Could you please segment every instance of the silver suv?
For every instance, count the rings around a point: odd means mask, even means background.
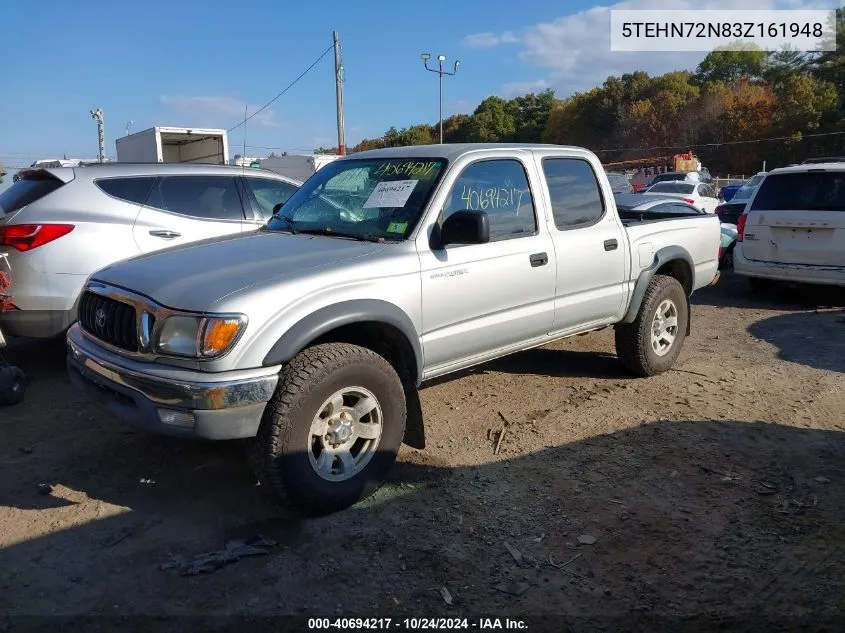
[[[109,163],[85,166],[30,169],[20,172],[14,184],[0,195],[0,250],[7,251],[12,271],[13,308],[2,315],[2,328],[12,336],[50,338],[64,333],[77,317],[77,302],[86,279],[93,272],[117,261],[167,247],[225,235],[256,230],[272,216],[273,210],[299,188],[301,182],[264,170],[214,165]]]

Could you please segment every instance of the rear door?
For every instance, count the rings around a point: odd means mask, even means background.
[[[539,156],[539,166],[543,174],[552,215],[548,227],[553,237],[557,268],[554,313],[554,320],[550,331],[556,334],[589,325],[608,323],[618,318],[625,296],[627,237],[613,208],[613,199],[603,191],[595,169],[584,157]]]
[[[196,175],[160,176],[149,194],[146,203],[139,213],[133,228],[133,236],[141,251],[148,252],[171,246],[253,229],[254,225],[247,225],[242,196],[236,176]]]
[[[743,255],[751,260],[777,263],[828,266],[845,266],[845,170],[813,169],[808,171],[769,174],[761,184],[750,205],[744,234]]]

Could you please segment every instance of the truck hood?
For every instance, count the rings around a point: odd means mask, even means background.
[[[157,251],[115,263],[93,274],[91,279],[142,294],[167,307],[200,312],[209,310],[215,302],[230,294],[251,286],[286,277],[300,276],[310,270],[340,264],[382,250],[386,245],[320,236],[262,232],[252,232],[248,234],[214,238]]]

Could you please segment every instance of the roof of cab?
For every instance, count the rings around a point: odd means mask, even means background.
[[[196,163],[158,163],[108,162],[87,164],[76,166],[50,167],[31,167],[22,169],[20,173],[33,172],[49,172],[66,181],[72,178],[62,178],[61,174],[73,174],[77,177],[93,179],[114,176],[137,176],[171,174],[195,175],[236,174],[246,174],[254,176],[266,176],[299,183],[297,179],[282,175],[270,170],[229,165],[202,164]]]
[[[386,158],[390,157],[403,158],[440,158],[452,161],[468,153],[489,150],[530,150],[535,149],[550,150],[565,150],[583,153],[589,151],[582,147],[547,144],[493,143],[456,143],[454,144],[439,144],[407,146],[369,150],[348,155],[340,160],[367,158]]]

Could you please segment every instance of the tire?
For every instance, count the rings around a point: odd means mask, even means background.
[[[0,405],[8,406],[18,404],[24,400],[26,389],[26,379],[23,371],[16,367],[12,366],[0,367]]]
[[[404,435],[407,415],[405,393],[401,380],[387,360],[369,349],[345,343],[328,343],[314,346],[301,352],[283,368],[277,390],[268,404],[250,451],[255,472],[260,482],[273,494],[306,515],[320,515],[344,509],[369,496],[382,484],[395,460]],[[353,409],[356,399],[359,404],[375,405],[359,420]],[[320,424],[326,423],[319,436],[313,434]],[[367,438],[358,437],[358,433],[367,433]],[[318,417],[326,421],[317,424]]]
[[[672,368],[680,353],[685,339],[688,320],[688,305],[685,290],[675,278],[664,275],[655,275],[650,282],[644,295],[640,309],[633,323],[617,325],[615,329],[615,344],[618,357],[624,366],[635,375],[646,377],[660,374]],[[674,328],[666,326],[658,340],[658,349],[653,348],[652,327],[657,317],[658,308],[671,318],[674,314],[675,323]]]

